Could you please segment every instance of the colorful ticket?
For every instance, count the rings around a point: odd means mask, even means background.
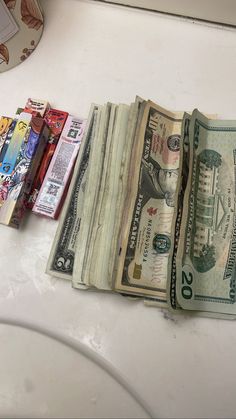
[[[30,114],[26,113],[23,112],[20,116],[15,128],[10,142],[3,160],[2,164],[0,168],[0,175],[11,175],[15,166],[18,154],[19,154],[20,149],[25,137],[32,117]]]
[[[27,198],[32,186],[33,180],[47,143],[49,134],[49,129],[42,117],[32,117],[30,125],[23,141],[17,157],[15,166],[10,176],[5,179],[4,186],[5,195],[0,212],[0,223],[18,228],[25,212]]]
[[[42,215],[55,219],[58,217],[63,201],[68,184],[74,165],[75,160],[79,150],[82,138],[86,123],[86,120],[74,117],[69,115],[52,159],[42,185],[35,204],[33,208],[33,212]]]
[[[4,117],[4,116],[0,118],[0,154],[2,149],[2,148],[5,142],[7,135],[8,132],[10,127],[13,120],[12,118],[6,117]]]
[[[54,109],[49,109],[46,114],[44,118],[46,122],[50,129],[50,134],[48,143],[41,163],[38,172],[34,181],[27,206],[27,207],[32,209],[36,201],[40,188],[42,184],[54,152],[65,123],[69,113]]]
[[[25,110],[26,112],[28,111],[31,113],[40,114],[41,117],[44,117],[46,112],[50,108],[50,104],[46,101],[44,100],[40,100],[36,99],[28,98],[27,102],[25,106]]]
[[[9,145],[14,131],[18,120],[18,119],[17,115],[12,122],[6,136],[6,138],[2,147],[0,154],[0,168],[2,165],[2,163],[4,159],[7,149]]]
[[[9,145],[18,120],[20,116],[23,111],[23,108],[17,108],[17,110],[14,118],[6,134],[6,137],[1,149],[0,156],[0,168],[1,166],[3,161],[8,147]]]

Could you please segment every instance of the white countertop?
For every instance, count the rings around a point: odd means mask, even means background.
[[[156,308],[147,308],[140,302],[132,302],[118,295],[73,290],[69,283],[51,278],[44,273],[57,222],[38,218],[30,213],[19,232],[0,225],[0,417],[142,417],[150,415],[157,417],[236,417],[236,365],[235,360],[236,322],[228,321],[174,316]],[[70,0],[41,0],[45,15],[45,28],[42,39],[33,55],[18,67],[0,75],[0,114],[13,115],[16,108],[25,103],[28,97],[47,99],[55,107],[83,117],[87,116],[91,102],[102,103],[107,101],[131,103],[137,94],[153,100],[162,106],[177,110],[191,110],[196,106],[202,111],[236,119],[236,31],[213,27],[151,13],[88,1]]]

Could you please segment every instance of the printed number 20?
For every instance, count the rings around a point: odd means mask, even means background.
[[[191,272],[188,273],[188,277],[187,275],[183,270],[182,273],[182,284],[186,284],[187,283],[188,285],[184,285],[181,290],[183,298],[187,299],[191,299],[192,297],[192,289],[189,285],[191,285],[193,281],[193,276]]]

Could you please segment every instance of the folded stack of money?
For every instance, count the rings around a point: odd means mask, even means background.
[[[171,112],[150,101],[145,101],[138,97],[131,105],[107,103],[103,106],[92,105],[81,147],[79,152],[70,186],[48,262],[47,271],[50,275],[71,280],[73,288],[116,292],[126,296],[142,298],[146,304],[167,307],[180,313],[193,313],[210,317],[235,318],[236,310],[235,298],[236,280],[235,268],[236,246],[235,190],[236,160],[236,121],[228,121],[209,119],[197,110],[190,114],[179,112]]]

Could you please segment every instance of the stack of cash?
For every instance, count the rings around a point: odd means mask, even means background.
[[[138,97],[131,105],[107,103],[103,106],[92,105],[86,129],[61,217],[48,262],[47,271],[50,275],[71,280],[73,288],[117,292],[126,296],[142,298],[146,305],[168,306],[172,310],[233,319],[236,312],[236,277],[235,268],[236,246],[235,190],[236,160],[236,121],[228,121],[209,119],[197,110],[190,114],[179,112],[171,112],[150,101],[145,101]]]

